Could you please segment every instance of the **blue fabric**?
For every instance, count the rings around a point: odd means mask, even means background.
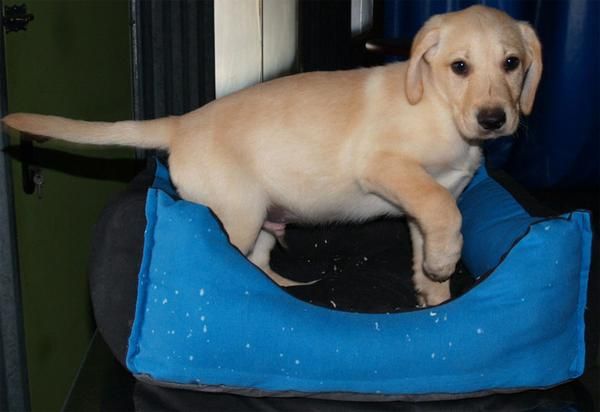
[[[502,167],[528,187],[568,187],[579,186],[598,187],[600,183],[600,140],[598,136],[600,129],[600,88],[596,77],[600,71],[600,3],[596,0],[558,0],[550,1],[534,0],[490,0],[484,1],[462,0],[384,0],[384,32],[386,37],[412,39],[423,23],[432,15],[461,9],[479,3],[504,10],[515,19],[529,21],[538,32],[543,48],[544,71],[531,117],[522,121],[526,126],[519,129],[515,137],[505,138],[489,142],[486,153],[489,161],[496,167]]]
[[[269,392],[285,391],[400,395],[473,393],[478,391],[544,387],[570,380],[582,374],[585,350],[583,313],[585,306],[591,244],[589,214],[579,212],[532,224],[507,193],[494,187],[485,172],[479,173],[460,202],[465,218],[465,261],[476,257],[482,260],[469,264],[481,271],[494,268],[486,278],[464,295],[438,307],[397,314],[359,314],[326,309],[298,300],[279,288],[232,247],[209,208],[174,198],[159,188],[149,189],[146,208],[147,224],[143,262],[140,270],[136,314],[129,342],[127,366],[135,375],[143,375],[162,383],[256,389]],[[164,188],[166,175],[161,167],[157,184]],[[514,224],[503,217],[505,212],[519,220]],[[486,251],[491,247],[503,249],[490,254]],[[495,237],[508,237],[499,243]]]
[[[512,197],[502,186],[488,176],[485,168],[480,168],[469,185],[459,198],[458,204],[463,216],[463,225],[462,230],[464,238],[463,259],[470,273],[478,277],[495,268],[505,253],[509,250],[513,243],[521,237],[533,223],[541,221],[543,219],[531,217]]]

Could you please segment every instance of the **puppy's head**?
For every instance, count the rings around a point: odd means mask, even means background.
[[[432,88],[431,93],[437,93],[451,107],[456,127],[465,138],[476,139],[492,138],[514,133],[518,125],[520,111],[526,115],[531,112],[535,95],[542,74],[541,45],[534,31],[528,23],[516,21],[501,11],[481,6],[474,6],[458,12],[434,16],[429,19],[414,39],[405,84],[407,98],[411,104],[416,104],[422,99],[425,88]]]

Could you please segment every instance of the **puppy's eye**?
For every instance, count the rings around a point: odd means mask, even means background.
[[[451,68],[453,72],[457,75],[462,76],[467,76],[469,73],[469,67],[467,63],[465,61],[461,60],[457,60],[451,64]]]
[[[515,70],[519,67],[520,61],[518,57],[512,56],[505,59],[504,64],[504,69],[506,72],[510,72]]]

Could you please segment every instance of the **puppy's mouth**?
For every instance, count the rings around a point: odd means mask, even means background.
[[[505,123],[498,127],[491,128],[482,126],[475,116],[470,116],[467,118],[460,116],[457,123],[458,129],[465,139],[470,140],[489,140],[514,134],[518,126],[518,116],[513,115],[513,113],[507,113],[507,118]]]
[[[485,140],[489,140],[504,136],[511,134],[513,134],[508,131],[504,130],[504,128],[492,131],[484,130],[479,130],[478,134],[474,137],[473,136],[474,139]]]

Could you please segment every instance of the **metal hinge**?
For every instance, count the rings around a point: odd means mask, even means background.
[[[27,13],[27,8],[26,4],[17,5],[7,6],[4,7],[4,15],[2,19],[2,23],[5,31],[7,33],[22,31],[26,31],[28,23],[34,19],[34,15],[30,13]]]

